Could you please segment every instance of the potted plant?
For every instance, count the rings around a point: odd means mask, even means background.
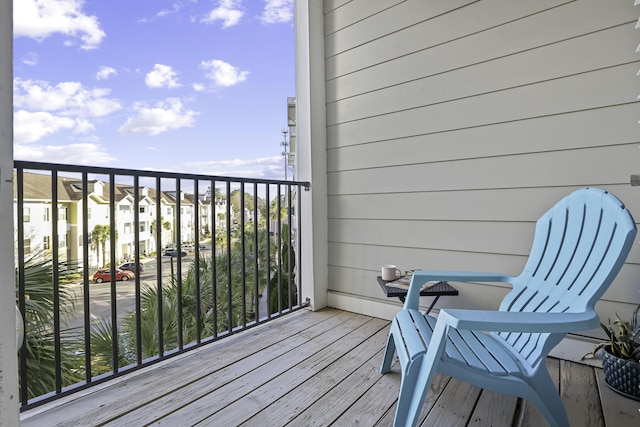
[[[613,325],[617,327],[617,332],[611,324],[607,325],[601,324],[602,328],[608,336],[608,341],[597,344],[591,353],[587,354],[584,358],[592,358],[598,350],[603,349],[602,366],[606,383],[613,390],[623,395],[636,400],[640,400],[640,326],[637,321],[640,311],[640,305],[634,310],[629,322],[624,321],[617,315]]]

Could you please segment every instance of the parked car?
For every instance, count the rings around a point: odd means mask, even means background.
[[[178,252],[176,248],[166,248],[163,255],[166,256],[176,257],[178,256]],[[183,250],[181,250],[181,255],[179,256],[187,256],[187,252]]]
[[[135,272],[133,273],[140,272],[144,272],[144,264],[140,263],[139,262],[136,270],[136,263],[134,262],[126,262],[119,266],[118,269],[128,271]]]
[[[182,245],[181,248],[182,249],[189,251],[195,251],[196,244],[186,244],[184,245]],[[199,249],[202,250],[206,249],[206,246],[203,244],[199,244]]]
[[[108,268],[104,269],[100,269],[95,272],[92,279],[96,283],[111,282],[111,270]],[[116,281],[126,281],[135,278],[135,274],[130,271],[124,271],[116,268]]]

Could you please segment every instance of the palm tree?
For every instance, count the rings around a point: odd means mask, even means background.
[[[226,252],[216,257],[216,299],[213,299],[212,275],[213,271],[211,258],[200,258],[199,284],[196,280],[195,264],[191,267],[182,281],[182,326],[183,344],[196,341],[199,327],[201,337],[213,336],[232,329],[245,323],[243,317],[241,275],[241,252],[231,251],[231,288],[228,283],[228,260]],[[178,348],[178,285],[176,277],[162,287],[162,331],[159,331],[158,302],[160,294],[156,286],[144,286],[141,292],[140,317],[141,357],[145,359],[159,354],[160,333],[162,334],[163,352]],[[113,370],[112,339],[112,329],[110,321],[101,321],[92,326],[91,339],[93,375]],[[124,317],[122,324],[122,331],[118,339],[119,346],[118,365],[120,367],[133,363],[137,354],[136,325],[136,314],[133,310]],[[253,273],[248,271],[246,280],[252,280]],[[196,310],[199,292],[200,310]]]
[[[51,260],[42,260],[42,254],[38,253],[31,256],[24,264],[25,311],[24,312],[25,340],[20,352],[26,355],[26,372],[19,373],[26,376],[27,398],[31,399],[45,394],[54,391],[56,386],[55,361],[54,303],[53,292],[53,264]],[[60,348],[61,355],[60,366],[62,387],[84,380],[82,347],[81,340],[77,333],[64,329],[64,324],[74,318],[75,308],[74,302],[75,294],[63,283],[59,284],[59,293],[60,321],[61,325]],[[66,269],[74,267],[67,263],[59,266]],[[17,285],[16,287],[16,302],[19,298]],[[60,270],[60,276],[65,273]]]
[[[106,243],[110,238],[110,226],[108,225],[97,224],[91,232],[91,237],[92,241],[96,248],[96,256],[99,263],[100,248],[102,251],[103,256],[102,261],[102,267],[106,264],[105,258],[106,252]]]

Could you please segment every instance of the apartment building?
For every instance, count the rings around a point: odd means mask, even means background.
[[[116,245],[116,262],[133,258],[135,254],[135,241],[139,242],[138,251],[141,256],[149,255],[158,249],[156,227],[160,227],[160,248],[176,245],[178,238],[178,225],[181,243],[195,241],[195,233],[200,230],[200,239],[215,228],[225,229],[227,212],[234,213],[226,208],[227,200],[217,197],[214,204],[215,214],[212,221],[210,198],[205,195],[195,196],[186,192],[162,191],[158,199],[155,189],[139,185],[137,197],[134,186],[116,183],[112,190],[109,183],[99,180],[88,180],[87,185],[87,204],[88,256],[90,268],[101,266],[111,261],[111,253],[103,253],[105,247],[109,247],[111,235],[101,236],[95,231],[97,226],[110,226],[112,214],[108,205],[112,196],[115,200],[114,217]],[[84,242],[82,180],[74,177],[57,176],[57,193],[55,199],[51,193],[51,175],[25,172],[23,182],[24,206],[22,214],[17,212],[17,191],[14,187],[14,218],[22,217],[22,221],[25,225],[23,243],[26,256],[43,256],[52,250],[52,245],[57,245],[60,260],[73,260],[82,263],[85,249]],[[157,199],[161,203],[158,210]],[[16,228],[13,235],[18,236]]]

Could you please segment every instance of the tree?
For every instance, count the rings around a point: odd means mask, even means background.
[[[171,230],[171,224],[169,221],[165,221],[163,216],[161,216],[160,221],[161,224],[164,230]],[[151,224],[150,229],[151,233],[153,234],[156,229],[156,220],[154,219]]]
[[[254,196],[246,192],[244,194],[244,207],[251,212],[253,212],[256,205],[261,214],[264,215],[266,207],[266,202],[262,198],[258,197],[254,198]],[[237,190],[232,191],[229,199],[234,213],[237,218],[240,212],[241,200],[241,194],[239,189],[235,189]]]
[[[56,386],[55,367],[55,338],[54,331],[53,264],[51,260],[41,261],[43,254],[33,254],[24,264],[25,310],[23,314],[25,327],[25,340],[20,352],[26,352],[26,373],[20,372],[20,376],[26,374],[27,386],[27,398],[31,399],[54,391]],[[84,380],[83,357],[81,338],[74,332],[62,329],[60,338],[61,354],[60,367],[63,387],[77,383]],[[74,295],[69,287],[60,282],[59,291],[60,321],[62,326],[67,321],[73,318],[75,312]],[[59,274],[63,275],[66,270],[74,268],[68,263],[59,264]],[[19,289],[16,285],[16,302],[19,298],[18,293]]]
[[[275,271],[270,280],[270,290],[269,301],[271,314],[287,308],[291,308],[290,299],[294,306],[297,301],[297,289],[295,285],[295,251],[291,246],[291,242],[289,228],[288,224],[282,224],[281,238],[279,242],[280,250],[281,269]],[[275,255],[277,255],[277,248]]]
[[[102,251],[102,262],[101,266],[104,266],[106,263],[105,257],[106,251],[106,243],[110,238],[110,226],[108,225],[97,224],[91,232],[91,236],[92,242],[95,246],[97,259],[99,264],[100,248]]]
[[[278,198],[274,198],[270,204],[269,211],[269,216],[271,221],[277,221],[278,217],[282,220],[286,220],[288,217],[288,208],[285,194],[280,196],[280,209],[278,213]]]

